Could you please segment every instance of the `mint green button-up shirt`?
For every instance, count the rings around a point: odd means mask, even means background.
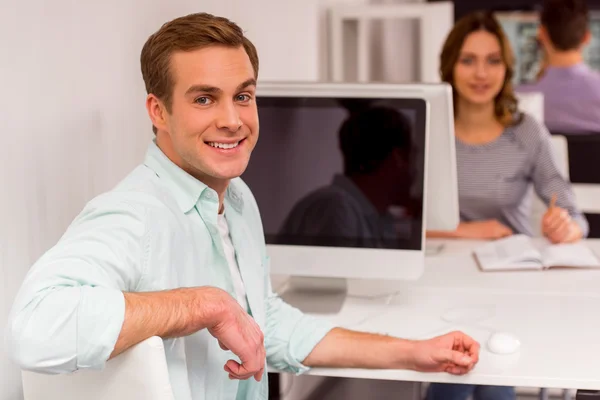
[[[7,348],[14,360],[24,369],[54,373],[64,373],[86,368],[102,369],[111,354],[123,324],[125,307],[123,292],[159,291],[183,287],[212,286],[221,288],[235,296],[232,280],[218,230],[218,194],[172,163],[152,141],[145,160],[114,189],[90,201],[57,244],[43,255],[30,270],[16,298],[8,323]],[[306,368],[301,362],[332,327],[329,323],[305,315],[285,303],[272,292],[269,276],[269,264],[258,207],[248,187],[239,178],[231,181],[224,200],[226,216],[251,314],[264,332],[268,364],[276,368],[295,373],[305,372]],[[245,381],[230,380],[222,366],[235,355],[220,349],[217,341],[205,329],[186,337],[164,340],[171,384],[177,400],[224,399],[266,399],[268,392],[267,378],[258,383],[253,379]]]

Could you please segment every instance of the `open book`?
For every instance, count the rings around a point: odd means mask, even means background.
[[[546,241],[542,244],[536,242],[526,235],[515,235],[491,242],[475,250],[474,254],[480,268],[484,271],[529,270],[540,270],[550,268],[600,268],[600,262],[592,250],[582,242],[571,244],[565,244],[551,245]]]

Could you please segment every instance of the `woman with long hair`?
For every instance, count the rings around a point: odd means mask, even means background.
[[[541,231],[553,243],[575,242],[588,234],[588,224],[582,213],[578,210],[570,183],[562,177],[553,158],[551,138],[548,130],[531,116],[519,112],[511,81],[513,76],[514,59],[510,45],[500,25],[490,12],[476,12],[461,18],[446,39],[441,55],[441,78],[453,86],[459,193],[461,223],[454,232],[428,232],[428,237],[448,237],[482,239],[496,239],[516,233],[532,235],[530,184],[547,206],[551,205],[543,217]]]

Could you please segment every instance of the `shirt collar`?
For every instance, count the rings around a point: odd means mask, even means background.
[[[182,212],[187,213],[194,208],[205,191],[213,192],[211,194],[208,193],[204,196],[217,196],[216,192],[205,184],[188,173],[171,161],[162,151],[157,145],[154,138],[149,145],[144,161],[144,165],[154,171],[157,175],[167,186],[175,198]],[[243,201],[240,189],[237,187],[236,180],[232,180],[229,185],[225,196],[228,204],[241,213],[243,205]]]
[[[553,75],[559,77],[564,75],[568,75],[573,73],[586,72],[589,68],[584,62],[580,62],[571,66],[565,67],[548,66],[544,76],[548,76]]]

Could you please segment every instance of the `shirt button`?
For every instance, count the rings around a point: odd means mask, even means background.
[[[210,200],[214,199],[214,194],[211,192],[207,192],[206,194],[206,198]]]

